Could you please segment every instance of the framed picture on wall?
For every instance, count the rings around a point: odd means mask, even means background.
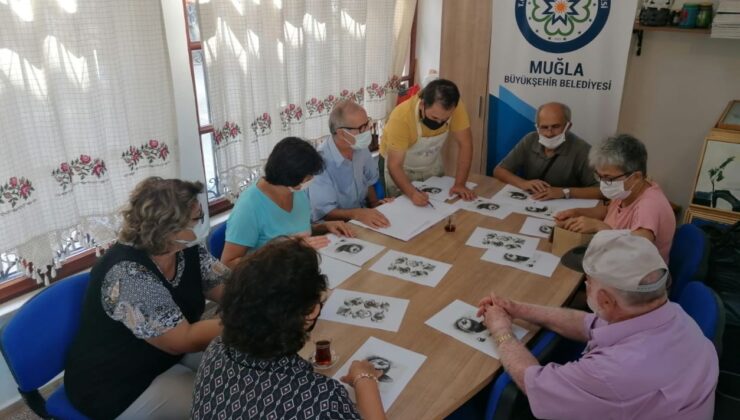
[[[691,199],[691,206],[700,209],[706,209],[736,220],[740,219],[740,134],[713,131],[705,140],[694,187]]]
[[[734,224],[737,220],[736,218],[728,217],[728,214],[723,212],[706,209],[694,206],[690,206],[685,213],[684,218],[684,223],[693,223],[699,225],[707,223],[717,223],[729,225]]]
[[[740,132],[740,100],[733,100],[728,104],[718,122],[717,123],[716,127],[722,129],[738,131]]]

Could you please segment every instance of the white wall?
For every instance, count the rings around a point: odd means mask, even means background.
[[[440,60],[441,33],[443,0],[418,0],[417,19],[416,50],[415,55],[417,59],[416,78],[419,83],[427,75],[430,69],[439,71]]]
[[[649,154],[648,173],[660,183],[670,200],[686,209],[691,193],[704,138],[713,126],[729,100],[740,99],[740,40],[712,39],[708,35],[667,32],[645,32],[642,53],[638,58],[634,53],[634,39],[626,75],[625,86],[619,122],[619,131],[630,133],[645,142]]]

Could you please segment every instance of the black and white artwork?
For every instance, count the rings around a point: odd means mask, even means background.
[[[348,373],[353,360],[366,360],[373,364],[376,368],[384,373],[378,380],[380,395],[384,410],[388,410],[422,365],[426,359],[426,356],[378,339],[371,336],[347,361],[333,376],[337,380]],[[352,400],[356,401],[354,390],[351,386],[344,384]]]
[[[327,300],[321,313],[320,319],[391,331],[398,331],[408,305],[409,300],[340,289],[335,289]]]
[[[521,255],[515,252],[508,252],[496,249],[488,249],[480,259],[502,265],[512,267],[524,271],[540,275],[546,277],[551,277],[559,262],[560,258],[552,254],[539,251],[535,251],[531,256]]]
[[[476,317],[477,308],[469,304],[459,300],[455,300],[442,310],[425,322],[429,326],[466,344],[494,358],[500,357],[489,332],[483,322],[483,318]],[[513,332],[517,339],[521,339],[526,335],[528,331],[517,325],[513,325]]]
[[[349,263],[357,266],[361,266],[374,257],[379,253],[383,251],[384,247],[373,243],[356,238],[339,237],[335,235],[328,235],[330,242],[328,246],[318,250],[322,255]]]
[[[507,184],[492,197],[492,200],[499,202],[512,204],[516,206],[519,206],[526,202],[531,201],[529,193],[516,187]]]
[[[548,238],[552,232],[555,225],[554,221],[547,220],[539,218],[531,217],[527,217],[520,231],[520,233],[527,235],[534,236],[542,238]]]
[[[320,269],[323,274],[326,275],[329,289],[333,289],[360,270],[360,267],[354,265],[341,260],[335,259],[324,255],[320,255]]]
[[[382,274],[431,287],[435,287],[442,279],[451,268],[450,264],[392,250],[390,250],[371,266],[370,270]]]
[[[513,211],[512,207],[504,202],[494,200],[480,197],[472,201],[468,202],[463,201],[459,202],[460,207],[466,210],[475,212],[483,215],[500,219],[506,218]]]
[[[424,181],[415,181],[411,183],[419,190],[428,194],[431,200],[440,201],[444,201],[453,197],[449,195],[449,191],[453,186],[455,181],[453,177],[446,176],[442,177],[438,177],[434,176]],[[466,185],[471,190],[475,188],[477,184],[471,182],[467,182]]]
[[[514,252],[520,255],[531,256],[536,249],[540,239],[520,235],[477,227],[466,243],[468,245],[480,248],[497,249],[507,252]]]

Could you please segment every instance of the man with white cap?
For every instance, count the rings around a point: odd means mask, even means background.
[[[712,419],[714,407],[714,393],[718,377],[718,358],[713,344],[704,336],[696,323],[676,304],[667,300],[666,288],[669,276],[667,266],[653,243],[626,230],[610,230],[596,233],[580,262],[570,267],[586,273],[587,301],[594,314],[572,309],[540,306],[510,300],[493,295],[480,301],[478,316],[485,316],[485,323],[496,343],[502,364],[519,388],[527,394],[532,412],[537,418],[560,419],[593,419],[598,418],[645,419]],[[561,365],[552,362],[542,367],[526,347],[512,336],[511,323],[513,317],[540,325],[572,340],[587,342],[583,355],[576,361]]]

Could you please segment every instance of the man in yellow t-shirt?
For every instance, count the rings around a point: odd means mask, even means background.
[[[427,194],[418,190],[412,185],[411,181],[421,181],[433,176],[444,176],[444,168],[441,150],[449,134],[457,141],[459,148],[457,167],[454,186],[449,191],[451,195],[455,194],[466,200],[475,199],[475,194],[465,186],[469,173],[473,150],[469,118],[457,87],[451,80],[438,79],[431,82],[415,97],[408,100],[397,106],[392,112],[384,128],[380,148],[380,152],[385,160],[385,172],[386,189],[389,196],[393,196],[403,193],[417,206],[425,206],[429,203]]]

